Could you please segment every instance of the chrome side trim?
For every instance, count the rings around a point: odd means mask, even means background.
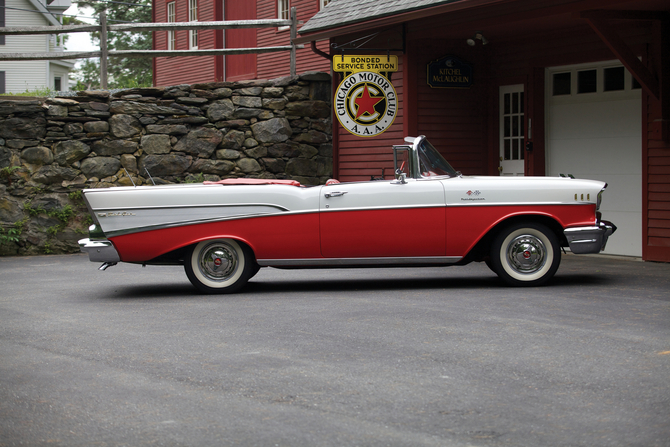
[[[114,207],[98,208],[93,211],[96,212],[101,212],[123,210],[145,210],[166,209],[199,208],[210,208],[217,207],[221,208],[234,207],[264,207],[275,208],[282,212],[286,212],[291,210],[279,205],[268,203],[242,203],[240,204],[232,203],[230,204],[205,204],[175,205],[151,206],[121,207]]]
[[[120,261],[120,256],[111,242],[107,240],[91,240],[87,238],[78,241],[78,243],[82,252],[88,253],[90,262],[116,263]]]
[[[463,257],[455,256],[435,256],[433,257],[402,257],[398,258],[392,257],[362,258],[327,258],[305,259],[257,259],[258,264],[262,266],[287,267],[312,266],[316,267],[320,266],[324,267],[329,266],[363,266],[367,265],[371,266],[386,265],[424,265],[429,264],[442,265],[458,263]]]

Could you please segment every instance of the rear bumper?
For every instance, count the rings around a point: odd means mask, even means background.
[[[616,227],[613,223],[606,221],[601,221],[595,226],[569,228],[563,231],[567,240],[571,251],[576,254],[581,254],[598,253],[604,250],[609,236],[616,231]]]
[[[87,238],[78,241],[81,251],[87,253],[88,253],[90,262],[104,262],[115,263],[120,261],[119,255],[112,243],[107,240],[91,240]]]

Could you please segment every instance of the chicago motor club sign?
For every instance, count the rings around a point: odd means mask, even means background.
[[[381,134],[391,126],[397,113],[398,102],[395,90],[391,82],[388,78],[390,73],[398,71],[398,56],[388,54],[386,55],[345,55],[333,57],[333,70],[342,73],[344,77],[335,94],[334,103],[335,113],[341,125],[351,133],[361,137],[371,137]]]
[[[334,100],[335,113],[341,125],[351,133],[361,137],[371,137],[379,135],[389,128],[393,122],[397,113],[397,96],[394,88],[390,81],[379,73],[370,71],[359,71],[346,76],[338,87]]]

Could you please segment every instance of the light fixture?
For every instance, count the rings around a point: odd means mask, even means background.
[[[466,40],[467,44],[470,46],[475,46],[476,42],[476,40],[481,40],[482,44],[483,45],[484,45],[488,44],[488,40],[484,37],[481,31],[477,31],[474,36],[473,38],[470,38]]]

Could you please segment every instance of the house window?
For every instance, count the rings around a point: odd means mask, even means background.
[[[289,20],[290,18],[290,9],[289,0],[277,0],[278,19],[285,20]]]
[[[194,22],[198,20],[197,13],[197,0],[189,0],[189,21]],[[189,49],[198,49],[198,30],[189,30]]]
[[[326,7],[332,0],[319,0],[319,8],[320,10]]]
[[[5,71],[0,71],[0,94],[2,94],[6,93],[6,86],[5,88],[6,82],[5,83],[6,78],[5,75]]]
[[[58,92],[62,91],[61,86],[61,77],[54,77],[54,90]]]
[[[175,3],[174,1],[167,4],[167,22],[172,23],[176,22]],[[167,33],[167,50],[175,50],[175,31],[170,29]]]

